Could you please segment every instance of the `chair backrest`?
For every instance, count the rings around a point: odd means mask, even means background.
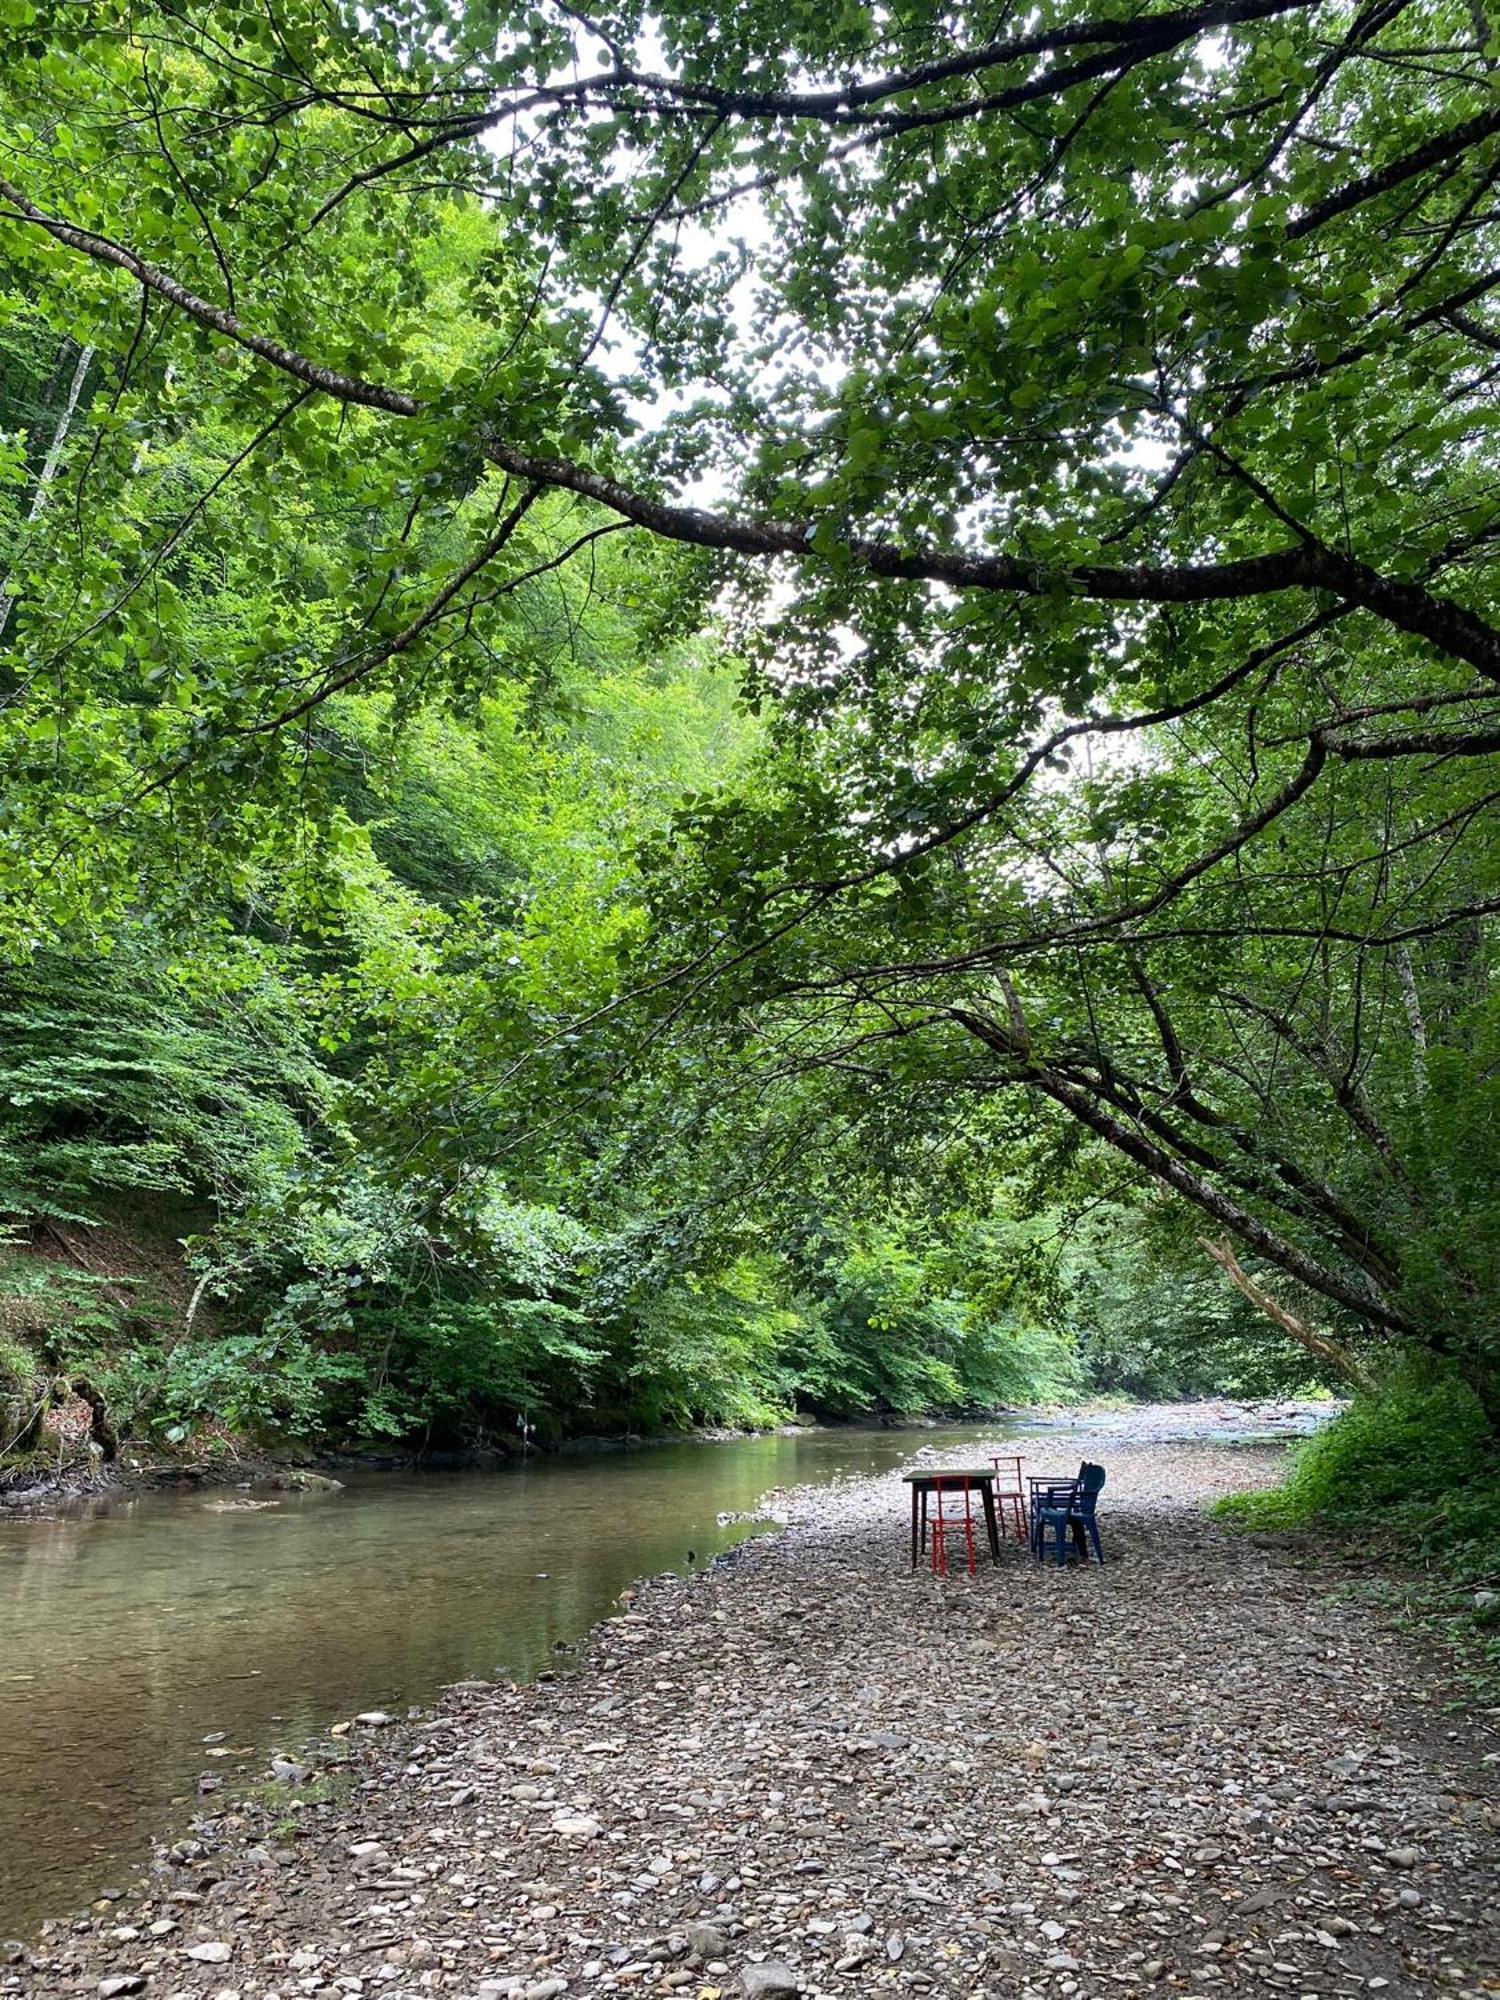
[[[1107,1481],[1105,1467],[1085,1460],[1080,1466],[1073,1505],[1073,1512],[1086,1518],[1093,1515],[1098,1495]]]

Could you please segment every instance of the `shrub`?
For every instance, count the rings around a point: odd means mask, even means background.
[[[1380,1394],[1357,1397],[1340,1417],[1301,1446],[1284,1483],[1267,1493],[1239,1497],[1222,1511],[1259,1521],[1293,1524],[1319,1519],[1352,1525],[1418,1514],[1462,1502],[1476,1487],[1500,1483],[1491,1432],[1477,1396],[1455,1376],[1412,1373],[1396,1379]]]

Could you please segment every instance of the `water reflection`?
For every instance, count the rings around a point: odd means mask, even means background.
[[[271,1507],[224,1507],[225,1496],[155,1496],[65,1519],[0,1521],[0,1936],[76,1905],[143,1856],[153,1835],[195,1803],[200,1772],[234,1778],[354,1710],[428,1700],[443,1683],[470,1676],[528,1677],[564,1658],[553,1650],[592,1626],[632,1579],[713,1554],[753,1530],[716,1517],[752,1509],[770,1487],[889,1467],[924,1443],[955,1447],[979,1433],[961,1429],[933,1433],[826,1433],[563,1459],[511,1472],[364,1476],[339,1497],[283,1495]]]

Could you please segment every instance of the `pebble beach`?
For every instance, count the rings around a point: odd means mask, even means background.
[[[1209,1501],[1274,1479],[1281,1446],[1151,1441],[1106,1420],[1067,1447],[1109,1467],[1099,1513],[1105,1564],[1038,1567],[1018,1544],[943,1577],[908,1564],[906,1492],[894,1474],[775,1494],[777,1526],[695,1574],[646,1580],[558,1673],[529,1686],[465,1682],[427,1714],[352,1718],[318,1747],[292,1746],[261,1791],[162,1848],[148,1877],[2,1951],[0,1993],[164,2000],[545,2000],[622,1993],[706,2000],[898,1994],[1073,2000],[1132,1995],[1485,1996],[1500,1992],[1500,1744],[1487,1718],[1456,1713],[1443,1660],[1415,1647],[1354,1591],[1337,1551],[1290,1538],[1245,1535],[1207,1518]]]

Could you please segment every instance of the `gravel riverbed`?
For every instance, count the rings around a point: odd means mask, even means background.
[[[148,1880],[1,1951],[0,1994],[201,1999],[542,2000],[617,1993],[737,2000],[742,1996],[904,1994],[1095,2000],[1107,1995],[1492,1995],[1500,1991],[1500,1748],[1484,1721],[1452,1715],[1442,1664],[1387,1630],[1328,1549],[1230,1533],[1204,1518],[1207,1500],[1273,1477],[1278,1448],[1141,1442],[1107,1434],[1033,1449],[1038,1467],[1098,1456],[1110,1471],[1099,1513],[1107,1564],[1056,1571],[1008,1545],[1002,1563],[941,1578],[907,1567],[906,1494],[894,1475],[777,1495],[782,1532],[747,1542],[702,1573],[646,1582],[592,1638],[580,1668],[528,1687],[466,1682],[416,1719],[354,1721],[326,1743],[340,1797],[316,1804],[323,1759],[293,1748],[259,1802],[220,1813],[160,1855]]]

